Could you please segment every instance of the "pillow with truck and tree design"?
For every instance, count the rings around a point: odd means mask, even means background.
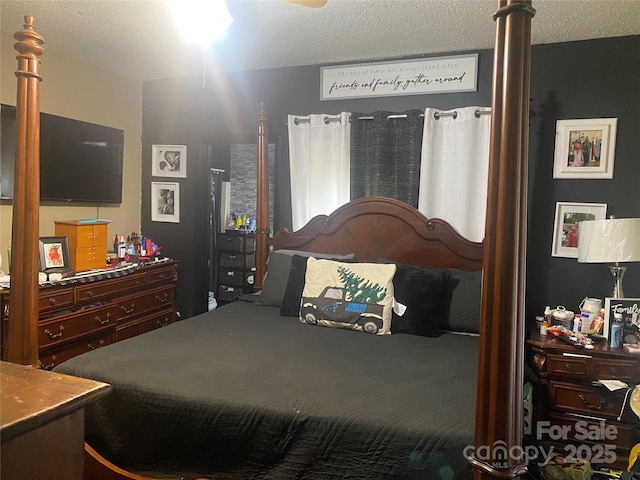
[[[356,330],[377,334],[391,334],[391,320],[394,294],[393,279],[396,269],[395,264],[363,263],[348,263],[311,258],[307,259],[307,267],[300,309],[300,321],[308,324]]]

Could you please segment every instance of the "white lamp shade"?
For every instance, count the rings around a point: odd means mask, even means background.
[[[593,263],[624,262],[640,261],[640,218],[628,218],[624,219],[614,219],[585,221],[579,222],[578,245],[578,262]]]

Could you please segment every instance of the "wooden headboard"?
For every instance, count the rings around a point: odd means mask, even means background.
[[[469,271],[477,271],[482,269],[482,244],[469,241],[460,235],[445,221],[438,219],[428,219],[415,209],[403,202],[388,198],[371,197],[356,200],[344,205],[329,215],[321,215],[314,218],[301,229],[295,232],[289,232],[284,229],[277,232],[270,242],[274,250],[282,249],[305,250],[321,253],[354,254],[358,262],[376,262],[383,258],[406,264],[439,268],[456,268]]]

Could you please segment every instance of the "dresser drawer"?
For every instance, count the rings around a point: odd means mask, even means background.
[[[249,287],[253,285],[255,281],[255,270],[240,270],[225,268],[220,268],[220,270],[218,282],[223,285],[238,286]]]
[[[249,236],[241,234],[227,234],[219,236],[219,243],[218,248],[220,250],[232,252],[255,252],[256,242],[255,236]]]
[[[43,312],[55,309],[59,309],[72,306],[74,301],[73,294],[73,289],[69,288],[63,289],[52,289],[42,294],[39,295],[39,311]]]
[[[583,378],[589,374],[589,364],[592,359],[588,356],[572,355],[565,355],[549,354],[547,357],[547,374],[560,374],[564,376],[573,376]]]
[[[41,368],[50,370],[61,363],[73,357],[113,343],[113,330],[110,329],[97,335],[86,337],[79,341],[66,343],[58,348],[51,348],[41,349],[39,357],[41,364]]]
[[[620,415],[624,400],[624,390],[610,391],[605,387],[600,387],[585,385],[574,383],[566,383],[553,380],[549,382],[549,388],[551,404],[550,407],[553,409],[599,417],[615,419]]]
[[[174,296],[174,287],[171,285],[154,289],[144,293],[132,296],[120,298],[116,300],[118,315],[118,324],[120,325],[149,312],[170,306],[173,306]]]
[[[551,439],[559,439],[555,437],[562,437],[563,440],[569,440],[575,443],[582,443],[615,445],[616,452],[628,454],[632,445],[632,430],[630,426],[617,422],[580,417],[554,412],[550,412],[548,417],[549,423],[549,428],[545,431],[551,434]],[[550,435],[545,435],[544,438],[548,437]]]
[[[155,270],[147,274],[147,286],[153,286],[158,285],[172,281],[176,280],[177,274],[175,268],[172,266],[168,266],[170,267]]]
[[[595,377],[598,379],[617,379],[626,382],[630,382],[637,383],[640,379],[638,364],[638,360],[627,360],[618,358],[612,359],[604,358],[600,358],[595,361],[594,367],[595,369]]]
[[[220,267],[226,267],[248,269],[255,268],[255,254],[238,254],[222,253],[220,256]]]
[[[146,285],[146,275],[137,273],[129,276],[87,284],[82,286],[76,287],[76,301],[79,303],[98,299],[107,296],[125,293],[138,290]]]
[[[42,348],[95,332],[116,326],[117,314],[117,310],[114,305],[103,305],[105,306],[93,307],[63,316],[55,317],[55,319],[41,321],[38,328],[39,332],[39,346]]]
[[[168,325],[174,322],[175,318],[174,310],[170,310],[151,315],[118,327],[116,331],[116,341],[121,341]]]

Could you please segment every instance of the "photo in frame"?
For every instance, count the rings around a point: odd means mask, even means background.
[[[151,187],[151,220],[157,222],[180,223],[180,204],[179,183],[175,182],[152,182]]]
[[[623,325],[619,340],[623,343],[636,343],[640,342],[640,298],[620,298],[606,297],[604,305],[605,319],[604,317],[603,334],[609,339],[611,339],[611,327],[614,322],[614,314],[619,313],[622,315]]]
[[[552,249],[552,256],[557,257],[561,257],[578,258],[578,244],[579,222],[587,220],[603,220],[606,216],[607,205],[598,203],[583,203],[557,202],[556,205]]]
[[[67,237],[39,237],[40,271],[47,273],[62,273],[71,272],[72,270]]]
[[[187,160],[187,145],[152,145],[152,176],[159,177],[165,177],[186,178]]]
[[[556,121],[556,131],[553,178],[590,179],[613,179],[617,123],[617,118],[597,118],[595,119],[560,120]]]

